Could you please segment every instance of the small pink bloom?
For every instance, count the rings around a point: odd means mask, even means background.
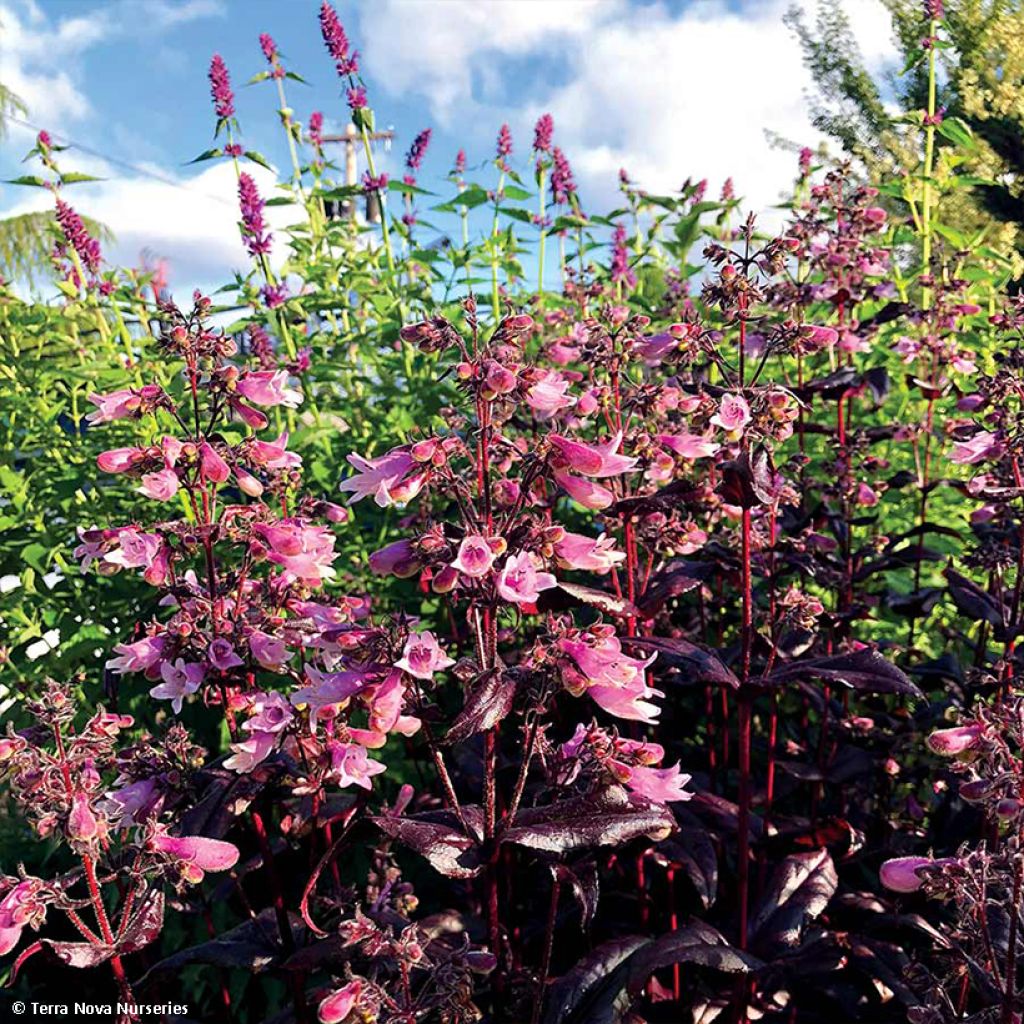
[[[172,500],[179,488],[179,479],[175,469],[165,468],[156,472],[143,475],[139,489],[142,494],[154,500],[165,501]]]
[[[335,576],[335,571],[332,565],[338,554],[334,551],[335,537],[327,527],[309,523],[301,518],[293,517],[271,524],[259,524],[253,530],[269,548],[267,556],[270,561],[282,567],[285,582],[300,581],[311,587],[319,587],[325,579]]]
[[[355,979],[343,987],[335,991],[321,1002],[318,1009],[318,1018],[321,1024],[342,1024],[356,1007],[362,990],[362,980]]]
[[[262,370],[245,373],[236,383],[237,393],[256,405],[267,407],[282,405],[295,408],[301,403],[303,396],[301,391],[288,387],[288,373],[284,370]]]
[[[121,674],[128,672],[145,672],[161,662],[166,641],[162,635],[154,637],[146,637],[133,643],[120,643],[114,646],[115,657],[107,661],[105,667],[113,672]]]
[[[77,792],[73,797],[67,825],[67,832],[70,839],[82,842],[89,842],[97,837],[99,830],[99,825],[95,815],[92,810],[88,796],[83,792]]]
[[[198,836],[184,836],[178,837],[159,832],[148,841],[150,849],[183,861],[196,868],[200,879],[203,872],[216,872],[228,870],[238,862],[239,850],[229,842]]]
[[[263,494],[264,489],[263,485],[257,478],[240,467],[236,466],[234,469],[236,483],[240,490],[249,497],[258,498]]]
[[[212,665],[219,670],[226,671],[244,664],[243,660],[238,656],[230,641],[222,637],[212,640],[207,649],[207,658]]]
[[[157,698],[171,700],[175,714],[180,714],[184,697],[196,692],[205,677],[205,668],[199,663],[186,663],[181,657],[172,662],[164,662],[159,666],[162,682],[149,691],[150,695]]]
[[[878,494],[866,483],[862,482],[858,484],[856,492],[856,500],[858,504],[868,507],[876,506],[879,501]]]
[[[887,860],[882,865],[879,873],[880,881],[886,888],[896,892],[909,893],[920,889],[924,883],[924,878],[920,873],[922,869],[940,869],[950,864],[957,863],[956,858],[936,858],[917,856],[907,856]]]
[[[614,502],[614,494],[608,489],[594,481],[581,479],[561,470],[555,470],[553,476],[555,480],[566,492],[570,497],[584,507],[594,510],[600,510],[606,508]]]
[[[0,957],[12,951],[20,940],[23,929],[27,924],[37,928],[45,916],[45,907],[38,899],[43,883],[37,878],[28,878],[15,885],[0,901]]]
[[[516,555],[509,556],[504,567],[497,576],[496,587],[499,595],[507,601],[521,606],[535,604],[542,591],[556,586],[556,578],[550,573],[537,571],[530,553],[524,551]]]
[[[576,400],[567,394],[569,382],[556,373],[549,373],[545,378],[530,388],[526,393],[526,403],[538,414],[538,418],[547,419],[563,409],[572,407]]]
[[[422,567],[422,563],[415,549],[409,540],[400,540],[372,553],[368,559],[371,570],[375,573],[383,575],[390,574],[402,578],[407,578],[415,574]]]
[[[959,464],[975,464],[1003,454],[1004,446],[995,433],[982,430],[966,441],[954,443],[950,458],[952,462]]]
[[[300,466],[302,462],[301,456],[287,450],[287,445],[289,436],[287,432],[283,432],[274,442],[268,442],[254,439],[249,448],[249,454],[252,461],[259,465],[272,469],[293,468]]]
[[[712,456],[722,447],[717,443],[700,435],[685,433],[680,435],[666,434],[658,435],[658,442],[680,457],[692,460]]]
[[[369,758],[365,748],[355,743],[342,743],[329,741],[326,745],[331,755],[332,772],[337,775],[339,787],[345,788],[352,784],[368,790],[372,788],[371,778],[385,771],[386,765]]]
[[[453,567],[466,576],[477,578],[485,575],[490,571],[495,559],[495,553],[488,541],[482,536],[470,534],[461,541],[456,560],[451,563]]]
[[[632,658],[622,653],[620,641],[616,636],[591,636],[590,641],[563,639],[558,642],[559,649],[573,660],[575,671],[569,671],[567,683],[575,692],[585,692],[603,708],[615,717],[654,723],[661,709],[646,698],[662,694],[646,684],[645,670],[655,659],[654,655],[646,661]]]
[[[625,553],[615,550],[615,538],[607,535],[592,538],[570,532],[566,532],[560,540],[555,543],[555,555],[560,564],[567,568],[605,573],[625,559]]]
[[[130,389],[121,389],[105,395],[92,394],[88,396],[90,402],[98,407],[96,411],[89,414],[85,417],[87,423],[94,425],[118,420],[132,416],[139,408],[141,404],[141,397]]]
[[[615,454],[623,441],[621,431],[603,445],[592,445],[566,438],[556,434],[549,435],[549,439],[563,458],[569,469],[591,478],[602,478],[621,475],[634,469],[638,461],[636,458]]]
[[[979,724],[966,725],[937,730],[931,733],[926,740],[928,747],[935,753],[945,756],[955,756],[974,747],[982,736],[985,728]]]
[[[136,463],[145,458],[145,450],[133,447],[126,447],[103,452],[97,458],[97,466],[105,472],[117,474],[125,472],[132,468]]]
[[[396,667],[419,679],[431,680],[435,672],[440,671],[454,664],[454,659],[448,657],[432,632],[426,631],[419,633],[411,633],[405,642],[402,659],[395,663]]]
[[[251,772],[254,768],[265,760],[273,750],[277,742],[277,737],[274,733],[254,732],[245,740],[231,744],[232,755],[224,760],[224,767],[228,770],[243,774]]]
[[[750,421],[751,417],[749,406],[745,398],[741,395],[725,394],[721,399],[718,412],[711,418],[711,422],[724,429],[727,433],[739,436]]]
[[[638,765],[629,767],[625,784],[630,791],[640,796],[657,803],[664,803],[689,800],[694,795],[684,788],[692,777],[681,772],[678,764],[668,768],[660,768]]]
[[[248,638],[250,651],[257,662],[265,668],[275,671],[280,672],[294,655],[281,640],[260,631],[254,631]]]
[[[346,460],[357,469],[356,474],[341,482],[340,490],[352,492],[349,505],[371,495],[380,507],[387,507],[399,500],[409,500],[399,488],[413,471],[418,470],[419,465],[406,447],[393,449],[384,455],[371,459],[366,459],[353,452]]]
[[[230,475],[230,469],[227,463],[216,451],[211,445],[204,441],[199,447],[201,473],[204,480],[216,483],[224,483]]]

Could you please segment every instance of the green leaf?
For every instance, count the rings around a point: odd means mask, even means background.
[[[268,170],[272,170],[271,166],[265,157],[257,151],[251,150],[245,150],[244,157],[250,161]]]
[[[944,120],[938,125],[936,130],[944,137],[958,146],[972,151],[977,148],[976,142],[969,126],[957,117],[951,117]]]
[[[5,180],[7,184],[40,187],[47,187],[47,182],[43,179],[37,176],[31,175],[24,175],[17,178]]]
[[[187,163],[191,164],[201,162],[224,156],[224,151],[220,148],[214,148],[205,151],[198,156]]]

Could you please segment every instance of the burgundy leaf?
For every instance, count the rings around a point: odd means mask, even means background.
[[[569,972],[554,982],[548,992],[542,1024],[618,1024],[632,1000],[626,993],[630,957],[649,944],[650,940],[641,936],[625,936],[603,943],[575,964]]]
[[[154,965],[143,977],[142,982],[152,975],[179,971],[185,966],[196,963],[228,968],[238,968],[257,974],[279,963],[285,956],[280,940],[275,910],[268,907],[261,911],[255,919],[248,920],[215,938],[172,954]],[[293,936],[300,940],[304,931],[300,919],[295,915],[289,915]]]
[[[709,909],[716,900],[718,880],[718,859],[715,847],[707,831],[695,823],[691,825],[682,825],[677,835],[658,845],[657,852],[659,859],[680,868],[691,882],[704,909]]]
[[[976,584],[951,568],[947,568],[943,574],[948,583],[950,596],[959,611],[973,621],[984,621],[1001,628],[1006,620],[1006,610],[1003,604]]]
[[[804,660],[781,666],[763,680],[768,686],[776,686],[799,679],[822,680],[841,683],[855,690],[872,693],[895,693],[921,698],[922,694],[915,684],[900,669],[889,662],[876,650],[865,648],[853,652],[821,658]]]
[[[621,618],[640,617],[639,609],[630,601],[601,590],[565,581],[558,581],[557,587],[543,591],[537,603],[538,609],[542,611],[559,611],[583,605],[594,607],[607,614]]]
[[[670,599],[699,587],[711,574],[714,568],[710,565],[678,559],[671,562],[653,576],[637,604],[645,618],[653,618]]]
[[[580,797],[563,800],[541,807],[521,809],[502,837],[502,841],[552,853],[562,854],[573,850],[608,845],[620,845],[643,836],[655,839],[662,839],[675,828],[674,820],[666,808],[631,797],[620,787],[610,787],[592,797]]]
[[[589,927],[596,915],[600,891],[600,881],[596,864],[591,860],[585,860],[571,867],[561,863],[550,866],[554,876],[562,887],[569,886],[582,913],[582,924],[585,929]]]
[[[86,942],[63,942],[41,939],[42,945],[49,949],[66,965],[77,968],[92,968],[110,959],[115,954],[115,948],[107,945],[98,945]]]
[[[516,680],[514,675],[508,672],[494,670],[478,679],[462,710],[456,717],[446,735],[447,743],[460,742],[478,733],[487,731],[508,715],[512,708],[516,691]]]
[[[721,685],[736,689],[740,687],[740,681],[730,669],[724,665],[716,655],[681,638],[633,637],[622,640],[645,651],[658,653],[656,666],[677,669],[684,675],[686,683]]]
[[[386,834],[402,843],[426,858],[436,870],[447,877],[466,878],[475,876],[481,869],[478,846],[480,836],[468,836],[457,822],[454,815],[448,812],[429,812],[419,815],[404,817],[384,815],[369,818]]]
[[[779,865],[760,904],[751,921],[749,934],[757,947],[773,953],[778,946],[791,947],[797,945],[805,925],[821,914],[836,891],[838,882],[835,866],[826,849],[790,855]]]
[[[165,901],[163,893],[158,890],[151,890],[143,899],[142,903],[122,931],[118,944],[118,952],[123,955],[138,951],[156,940],[163,928]]]
[[[733,974],[748,973],[761,967],[761,961],[731,946],[721,934],[708,924],[694,919],[685,926],[663,935],[634,954],[629,961],[629,991],[639,997],[650,978],[656,971],[678,963],[687,963]]]

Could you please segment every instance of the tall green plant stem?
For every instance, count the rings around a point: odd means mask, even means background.
[[[495,196],[491,243],[492,247],[491,259],[492,281],[492,307],[495,324],[501,320],[500,307],[499,278],[498,267],[498,249],[499,215],[500,201],[505,181],[505,172],[503,168],[499,174]]]
[[[543,297],[544,291],[544,273],[546,240],[547,234],[544,222],[546,213],[545,185],[546,181],[546,169],[542,164],[538,170],[538,185],[539,189],[538,206],[538,212],[540,220],[540,233],[538,257],[538,296]]]
[[[934,166],[935,134],[936,129],[935,122],[937,91],[936,68],[936,48],[933,41],[929,46],[928,67],[928,86],[927,119],[925,127],[925,152],[924,157],[921,225],[922,241],[922,261],[924,274],[929,274],[932,252],[932,210],[933,202],[932,177]],[[922,306],[927,309],[931,302],[931,290],[925,286],[922,290]],[[938,29],[937,20],[930,19],[928,32],[930,40],[934,40]]]

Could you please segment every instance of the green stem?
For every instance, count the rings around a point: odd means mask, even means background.
[[[928,68],[928,93],[927,122],[925,129],[924,175],[922,201],[922,256],[923,270],[926,275],[930,273],[932,246],[932,209],[933,197],[931,177],[933,172],[935,141],[935,119],[937,92],[936,67],[936,49],[933,42],[929,47]],[[931,302],[931,290],[925,287],[922,291],[922,306],[927,309]],[[938,29],[938,23],[933,19],[929,23],[929,38],[934,39]]]
[[[546,238],[546,229],[544,223],[546,211],[545,181],[546,175],[546,169],[542,164],[538,173],[540,232],[538,263],[538,295],[542,300],[544,292],[544,273]]]

